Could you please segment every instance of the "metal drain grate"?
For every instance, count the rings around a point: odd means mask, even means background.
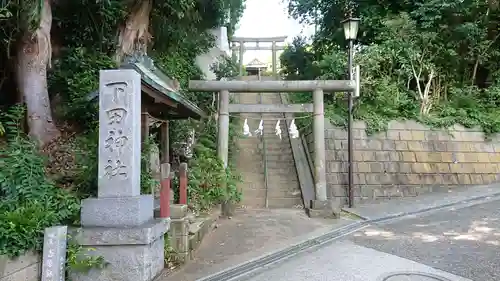
[[[383,275],[385,276],[379,280],[383,281],[451,281],[450,279],[436,275],[422,272],[395,272],[385,275]]]

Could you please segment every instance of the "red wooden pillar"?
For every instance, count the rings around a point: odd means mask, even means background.
[[[171,182],[170,175],[170,164],[168,163],[164,163],[162,164],[161,165],[161,177],[160,204],[160,217],[162,218],[166,218],[170,217],[170,190],[171,190],[170,186]]]
[[[181,163],[179,169],[179,204],[187,204],[187,182],[188,184],[187,177],[187,163]]]

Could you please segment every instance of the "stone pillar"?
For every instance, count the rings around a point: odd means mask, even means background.
[[[243,76],[244,74],[243,62],[244,50],[244,43],[245,42],[241,41],[239,43],[239,62],[240,76]]]
[[[188,168],[187,163],[181,163],[179,167],[179,204],[186,204],[187,206],[188,194]]]
[[[223,89],[220,93],[220,97],[218,125],[219,125],[218,132],[218,144],[217,151],[219,159],[223,162],[224,168],[226,168],[228,164],[228,156],[229,134],[229,91]],[[221,207],[221,216],[228,217],[232,216],[234,206],[232,206],[231,202],[222,202]]]
[[[82,228],[78,229],[73,236],[80,245],[89,250],[86,255],[102,256],[109,266],[101,270],[92,270],[88,273],[74,272],[70,278],[75,281],[151,281],[164,269],[164,234],[169,228],[169,219],[153,220],[153,195],[141,195],[140,190],[141,140],[141,77],[135,70],[102,70],[100,74],[99,115],[99,142],[98,197],[82,200],[81,219]]]
[[[171,246],[173,250],[173,254],[178,261],[182,262],[186,262],[189,258],[189,219],[187,218],[188,210],[187,205],[173,204],[171,207],[171,227],[169,231],[169,237]]]
[[[219,157],[222,161],[226,168],[228,163],[229,127],[229,91],[225,90],[221,90],[219,96],[219,116],[218,120],[219,124],[218,135],[218,143],[217,152]]]
[[[324,102],[324,93],[322,89],[316,89],[313,93],[313,113],[314,117],[313,122],[314,150],[314,171],[315,193],[315,199],[312,203],[309,212],[309,216],[333,217],[337,216],[340,211],[338,207],[333,205],[333,202],[328,200],[326,180],[326,158],[325,139]]]
[[[65,280],[66,266],[67,237],[67,226],[54,226],[54,227],[45,228],[43,249],[42,272],[41,281],[54,281]],[[6,279],[0,278],[0,280],[8,280]]]
[[[161,173],[161,168],[160,153],[158,145],[156,143],[152,143],[150,147],[149,156],[150,154],[150,164],[149,168],[152,176],[155,181],[155,183],[151,183],[151,194],[152,194],[154,198],[156,198],[160,189]],[[144,152],[142,153],[148,153],[146,152],[148,151]]]
[[[276,43],[274,40],[272,43],[272,64],[273,78],[276,79],[277,79],[277,56]]]
[[[324,94],[322,89],[316,89],[313,93],[313,112],[314,116],[313,123],[314,149],[314,162],[315,184],[315,199],[319,201],[323,201],[327,200],[326,182],[325,155],[325,135],[324,130],[325,126],[324,115]]]

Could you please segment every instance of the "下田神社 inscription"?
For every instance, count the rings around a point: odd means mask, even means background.
[[[113,161],[114,160],[108,160],[108,165],[105,167],[106,175],[109,179],[112,179],[113,177],[120,176],[124,178],[128,177],[127,176],[127,167],[121,163],[122,162],[118,159]]]
[[[125,146],[128,140],[128,137],[123,134],[123,130],[121,129],[110,129],[108,133],[108,137],[105,142],[105,147],[109,149],[111,153],[117,151],[119,155],[120,154],[122,153],[121,149]]]
[[[132,70],[107,70],[101,71],[99,100],[100,112],[99,121],[100,125],[99,152],[99,184],[98,197],[105,197],[136,196],[140,195],[140,143],[141,93],[140,89],[141,81],[140,75]]]
[[[116,107],[118,108],[114,108],[107,110],[106,111],[108,118],[107,122],[109,126],[110,125],[121,125],[124,120],[126,119],[127,115],[127,111],[126,109],[121,107]]]

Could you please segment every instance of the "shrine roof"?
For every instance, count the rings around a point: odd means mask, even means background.
[[[268,67],[267,64],[266,64],[262,62],[256,58],[254,59],[246,65],[246,68],[266,68]]]
[[[161,70],[157,68],[149,57],[145,57],[138,59],[130,59],[119,68],[122,69],[135,69],[141,76],[142,103],[146,110],[152,117],[163,120],[184,119],[191,118],[198,119],[207,116],[199,107],[184,96],[180,91],[178,82],[166,76]],[[88,99],[93,101],[99,97],[99,89],[89,94]]]

